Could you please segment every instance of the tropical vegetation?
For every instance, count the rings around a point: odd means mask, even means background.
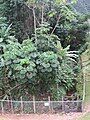
[[[80,81],[79,78],[81,77],[79,73],[81,71],[79,63],[80,63],[80,54],[87,49],[87,44],[86,38],[88,27],[86,22],[87,18],[86,16],[81,17],[81,15],[75,12],[72,6],[75,4],[76,0],[72,0],[70,4],[64,1],[57,0],[53,1],[49,0],[42,0],[44,1],[38,0],[5,0],[1,0],[0,9],[0,91],[0,95],[2,99],[7,95],[13,99],[19,99],[23,95],[23,99],[28,100],[30,95],[35,95],[39,96],[41,94],[47,94],[51,96],[55,100],[59,100],[62,96],[66,95],[69,91],[76,92],[77,90],[77,85]]]

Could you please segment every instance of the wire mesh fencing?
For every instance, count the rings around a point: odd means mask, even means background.
[[[64,112],[68,113],[69,112],[82,112],[83,108],[83,102],[82,100],[74,101],[68,101],[70,100],[66,101],[20,101],[4,100],[0,100],[0,114],[11,114],[9,113],[14,114],[30,114],[35,113],[39,114],[54,113],[59,113]]]

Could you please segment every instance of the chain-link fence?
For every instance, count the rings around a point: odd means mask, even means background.
[[[41,114],[46,113],[54,113],[69,112],[82,112],[83,106],[83,101],[80,100],[76,101],[68,101],[70,100],[66,101],[20,101],[4,100],[0,100],[0,113],[2,114],[4,113],[9,114],[7,113],[15,114],[24,114],[39,113]]]

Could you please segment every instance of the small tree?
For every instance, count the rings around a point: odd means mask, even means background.
[[[74,50],[74,55],[73,52],[68,52],[69,47],[68,47],[65,49],[62,48],[58,43],[59,39],[56,35],[50,34],[49,33],[49,26],[46,25],[48,24],[43,24],[38,28],[36,29],[37,35],[37,41],[34,36],[32,39],[30,39],[24,40],[22,44],[18,43],[18,42],[14,37],[7,34],[7,32],[9,29],[10,28],[6,29],[3,36],[1,36],[0,41],[6,47],[3,47],[3,51],[0,56],[1,64],[0,62],[1,76],[2,76],[1,79],[3,95],[8,94],[8,95],[19,99],[19,98],[21,95],[25,96],[27,92],[29,94],[30,94],[49,93],[52,95],[53,99],[57,99],[59,98],[74,86],[75,78],[74,80],[75,75],[74,70],[73,72],[71,60],[76,61],[72,58],[76,58],[77,56]],[[7,90],[6,89],[5,85],[8,85]]]

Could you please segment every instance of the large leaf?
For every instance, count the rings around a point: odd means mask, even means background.
[[[3,38],[0,38],[0,43],[3,42]]]

